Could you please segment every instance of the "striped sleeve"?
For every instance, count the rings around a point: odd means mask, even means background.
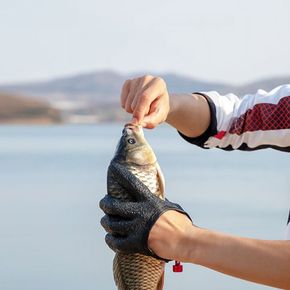
[[[233,94],[229,94],[223,96],[214,91],[201,93],[207,100],[210,108],[211,116],[211,123],[208,129],[203,135],[196,138],[190,138],[181,134],[181,136],[189,142],[204,148],[220,148],[226,150],[246,150],[248,151],[266,148],[272,148],[283,151],[290,152],[290,84],[280,86],[269,92],[258,90],[256,94],[250,95],[245,95],[241,100]]]

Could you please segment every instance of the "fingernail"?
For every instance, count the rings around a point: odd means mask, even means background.
[[[146,122],[142,122],[142,127],[146,127],[147,125],[147,123]]]

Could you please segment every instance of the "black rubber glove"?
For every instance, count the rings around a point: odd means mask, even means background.
[[[168,261],[159,257],[148,248],[148,238],[150,230],[159,217],[165,212],[169,210],[175,210],[186,215],[191,219],[188,214],[184,211],[180,205],[171,202],[167,200],[163,200],[152,194],[148,188],[135,176],[122,165],[117,163],[111,163],[110,168],[111,174],[113,174],[114,178],[132,197],[133,202],[115,198],[107,194],[100,202],[100,207],[106,214],[101,220],[101,224],[108,233],[105,238],[106,242],[111,249],[115,251],[119,251],[127,253],[138,253]]]

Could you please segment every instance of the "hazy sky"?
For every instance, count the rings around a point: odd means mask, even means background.
[[[215,80],[233,83],[240,83],[271,76],[290,75],[290,0],[187,0],[166,1],[162,0],[135,1],[131,0],[103,0],[0,0],[0,82],[21,81],[43,79],[70,74],[105,69],[114,69],[121,72],[133,72],[140,71],[155,72],[170,71],[210,81]]]

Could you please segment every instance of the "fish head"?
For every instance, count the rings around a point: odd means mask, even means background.
[[[114,160],[118,161],[122,163],[128,163],[136,165],[145,165],[154,164],[156,161],[156,157],[151,147],[145,139],[142,127],[130,123],[125,125],[120,139],[115,152]]]

